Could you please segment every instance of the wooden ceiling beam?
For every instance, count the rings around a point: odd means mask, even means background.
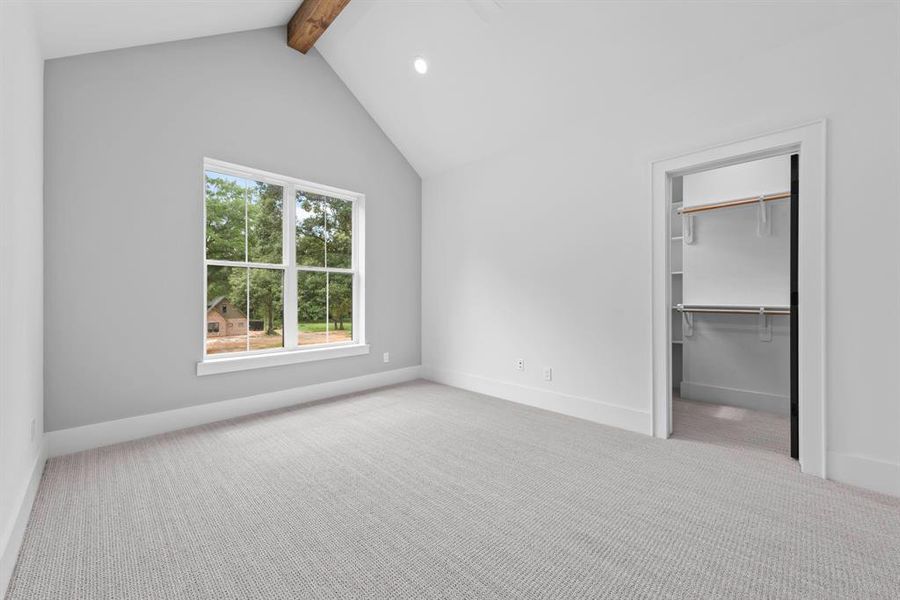
[[[312,48],[318,39],[351,0],[304,0],[291,19],[287,28],[287,44],[305,55]]]

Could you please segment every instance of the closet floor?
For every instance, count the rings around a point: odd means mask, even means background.
[[[790,452],[790,425],[788,416],[735,407],[681,399],[675,391],[673,395],[673,437],[722,446],[746,448],[750,450],[777,453],[789,458]]]

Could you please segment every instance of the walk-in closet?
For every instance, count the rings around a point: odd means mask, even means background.
[[[745,446],[796,456],[796,400],[792,427],[792,397],[796,399],[794,368],[797,349],[790,333],[797,312],[795,288],[796,276],[796,248],[791,248],[798,201],[796,156],[782,155],[690,174],[672,179],[670,262],[671,267],[673,435],[738,446]]]

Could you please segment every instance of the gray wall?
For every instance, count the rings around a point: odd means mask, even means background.
[[[318,54],[302,55],[286,47],[282,27],[47,61],[45,73],[45,419],[49,431],[395,369],[420,364],[420,178]],[[202,353],[200,309],[203,299],[202,158],[206,156],[366,193],[367,337],[373,351],[365,356],[201,377],[194,372]],[[384,351],[391,352],[391,364],[381,362]]]

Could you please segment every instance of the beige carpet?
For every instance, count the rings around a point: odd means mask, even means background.
[[[698,441],[682,430],[676,440],[658,440],[430,383],[418,382],[335,401],[212,425],[50,460],[44,475],[8,596],[12,600],[82,599],[477,598],[772,598],[900,598],[900,501],[798,474],[796,463],[768,449]]]

